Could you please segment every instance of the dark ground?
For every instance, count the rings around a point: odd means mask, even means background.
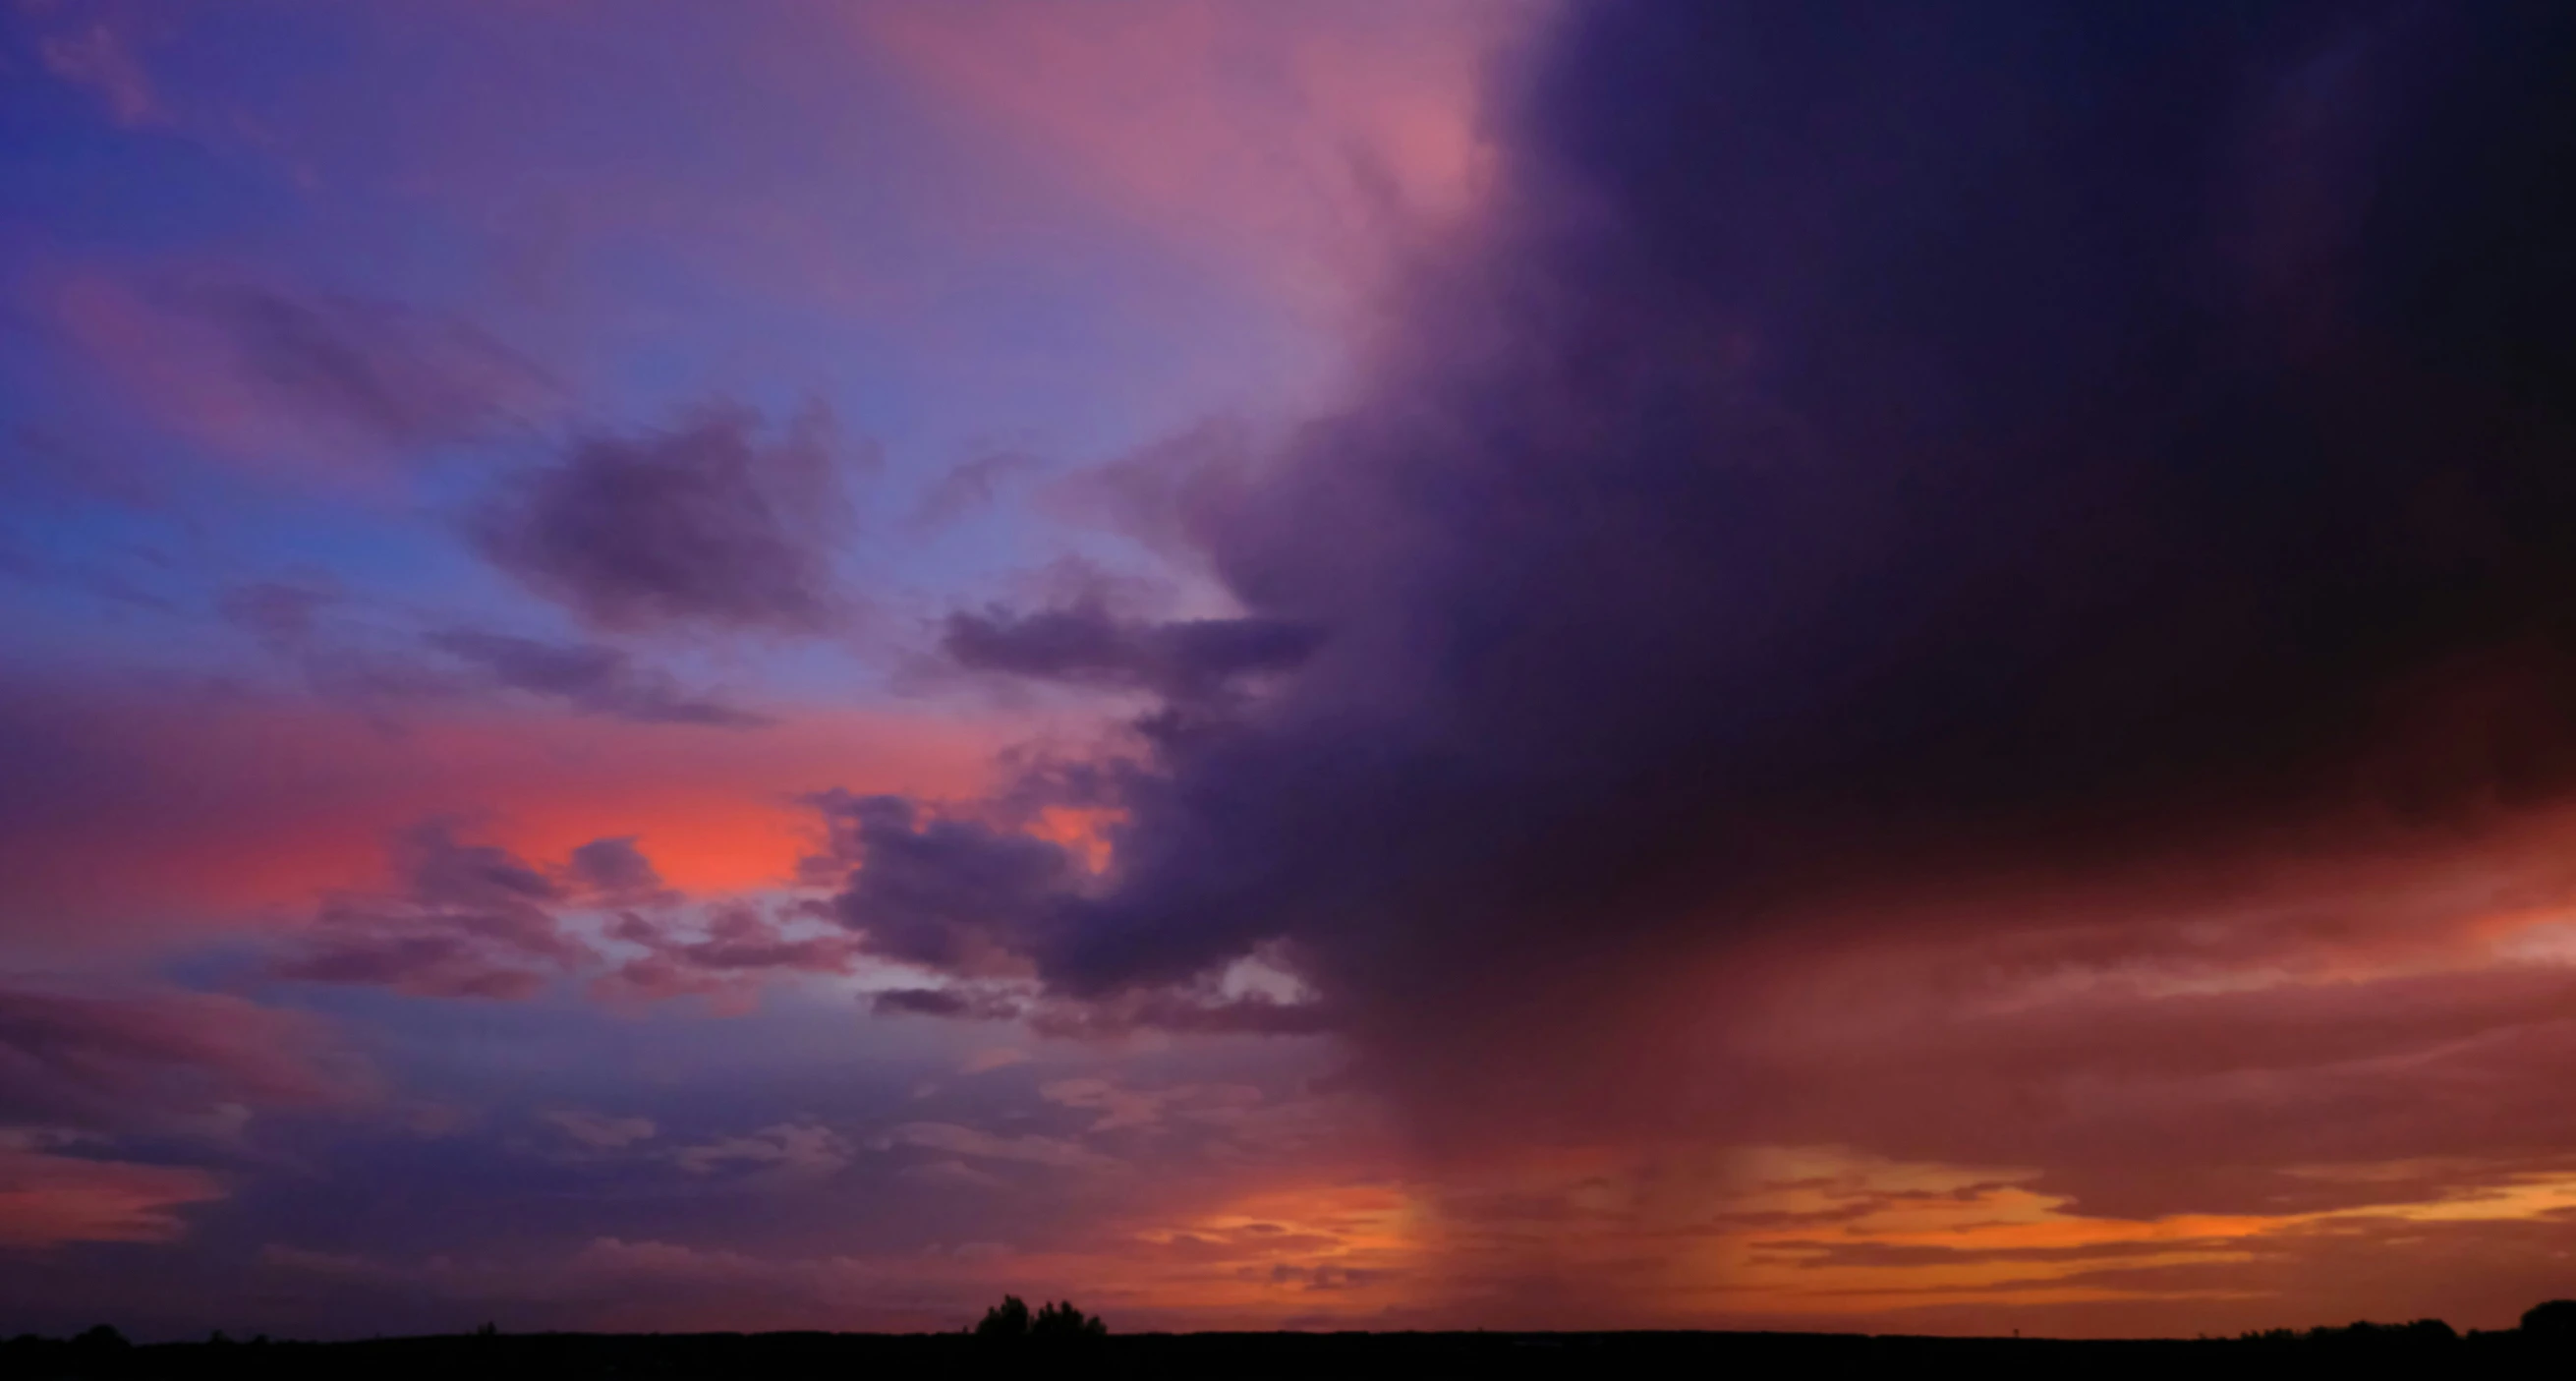
[[[1763,1333],[1418,1333],[1142,1334],[1057,1342],[993,1343],[966,1336],[799,1333],[652,1335],[551,1334],[426,1337],[323,1344],[257,1341],[127,1346],[101,1335],[70,1342],[28,1337],[0,1344],[0,1379],[42,1381],[52,1378],[324,1377],[493,1381],[515,1377],[889,1378],[1051,1374],[1118,1377],[1554,1377],[1706,1376],[1734,1372],[1830,1376],[1862,1371],[1878,1375],[2304,1375],[2399,1366],[2448,1374],[2563,1375],[2576,1369],[2576,1344],[2521,1330],[2458,1336],[2438,1322],[2220,1340],[2085,1341]]]

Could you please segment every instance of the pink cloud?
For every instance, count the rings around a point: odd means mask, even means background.
[[[392,735],[355,714],[316,709],[304,701],[130,693],[84,696],[26,693],[0,703],[0,737],[21,760],[45,762],[42,809],[0,789],[0,878],[28,920],[13,938],[22,954],[41,944],[83,951],[166,938],[174,928],[300,917],[321,892],[374,889],[385,882],[385,840],[428,817],[487,818],[492,840],[525,856],[556,860],[603,838],[637,838],[670,886],[696,893],[754,888],[785,881],[815,844],[813,815],[798,797],[837,784],[946,797],[969,794],[985,781],[992,752],[1016,726],[908,713],[819,709],[791,713],[758,734],[708,736],[608,719],[472,714],[420,719]]]
[[[489,438],[523,426],[559,408],[559,387],[546,371],[473,325],[395,303],[278,286],[211,265],[129,270],[73,264],[55,267],[18,287],[42,303],[62,334],[130,403],[167,430],[238,464],[311,476],[346,476],[353,466],[380,469],[421,448]]]
[[[337,1049],[327,1030],[315,1019],[226,996],[159,989],[119,989],[22,979],[0,986],[0,1125],[181,1134],[226,1126],[228,1110],[243,1107],[314,1107],[342,1103],[364,1095],[370,1084],[365,1068]]]
[[[45,66],[56,77],[94,92],[106,105],[116,125],[132,128],[160,123],[167,117],[156,86],[134,49],[140,34],[122,16],[92,20],[86,27],[54,33],[41,40],[39,47]]]
[[[183,1235],[186,1225],[172,1210],[224,1198],[227,1191],[212,1174],[195,1168],[92,1159],[21,1149],[0,1148],[0,1247],[40,1248],[75,1242],[167,1242]]]
[[[1545,13],[1544,3],[1246,6],[1196,0],[1157,0],[1096,11],[999,2],[857,9],[851,17],[865,43],[891,53],[952,108],[1025,148],[1031,167],[1189,250],[1259,274],[1300,297],[1339,292],[1411,228],[1457,215],[1475,203],[1489,151],[1480,122],[1480,89],[1497,54]]]

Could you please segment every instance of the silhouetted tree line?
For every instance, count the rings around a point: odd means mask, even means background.
[[[943,1334],[728,1333],[655,1335],[505,1334],[488,1324],[470,1334],[334,1343],[231,1341],[219,1332],[206,1342],[135,1345],[104,1324],[65,1340],[24,1335],[0,1344],[0,1381],[145,1381],[240,1377],[266,1381],[361,1377],[374,1381],[578,1381],[583,1378],[724,1378],[744,1380],[1028,1376],[1033,1366],[1086,1377],[1329,1377],[1336,1381],[1368,1376],[1595,1377],[1764,1369],[1886,1374],[1948,1370],[1983,1376],[2163,1374],[2280,1376],[2310,1365],[2352,1370],[2384,1363],[2467,1374],[2538,1375],[2576,1371],[2576,1300],[2551,1301],[2527,1312],[2516,1330],[2459,1332],[2440,1320],[2263,1331],[2227,1338],[2116,1341],[1773,1333],[1233,1333],[1108,1335],[1102,1322],[1063,1302],[1031,1308],[1009,1296],[970,1328]],[[1077,1355],[1044,1344],[1080,1341]]]
[[[988,1342],[1007,1343],[1024,1341],[1057,1342],[1104,1337],[1107,1331],[1103,1320],[1086,1316],[1069,1302],[1044,1304],[1033,1316],[1026,1303],[1016,1295],[1006,1295],[1001,1303],[991,1308],[971,1331],[974,1337]]]

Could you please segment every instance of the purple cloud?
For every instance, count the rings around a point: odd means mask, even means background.
[[[973,972],[985,971],[1009,952],[1025,950],[1079,874],[1075,862],[1063,847],[1016,832],[968,820],[931,816],[907,799],[889,796],[858,797],[836,791],[815,799],[832,829],[832,854],[808,863],[809,874],[846,876],[846,885],[831,904],[839,921],[859,932],[868,951],[883,957]]]
[[[392,897],[338,897],[325,906],[317,926],[273,966],[275,976],[294,981],[379,986],[423,996],[519,1000],[542,990],[560,974],[591,961],[595,952],[561,926],[554,909],[569,898],[567,888],[556,877],[495,846],[460,842],[448,822],[434,820],[407,831],[395,842],[402,886]]]
[[[1080,877],[1044,843],[913,821],[878,802],[888,877],[853,879],[844,915],[916,962],[995,965],[951,942],[969,932],[1033,965],[1057,994],[1095,1000],[1196,981],[1261,944],[1281,945],[1395,1084],[1438,1104],[1584,1095],[1592,1056],[1542,1048],[1547,1030],[1626,1031],[1658,977],[1716,947],[1795,935],[1869,897],[1880,916],[2064,871],[2105,879],[2247,864],[2284,848],[2348,859],[2565,800],[2575,781],[2575,492],[2555,478],[2576,435],[2576,357],[2564,349],[2576,280],[2552,246],[2576,231],[2576,187],[2554,143],[2575,120],[2551,68],[2572,46],[2554,18],[2451,15],[2404,30],[2300,11],[2248,26],[2176,9],[2145,19],[1978,4],[1889,12],[1615,3],[1573,11],[1519,99],[1490,222],[1415,277],[1357,400],[1256,462],[1173,483],[1156,511],[1218,574],[1253,628],[1314,630],[1260,700],[1145,740],[1143,769],[1123,774],[1111,872]],[[966,665],[1181,691],[1144,629],[1080,613],[953,621],[948,650]],[[2322,221],[2275,226],[2283,150],[2256,127],[2329,51],[2352,70],[2305,119],[2365,153],[2374,193],[2301,202]],[[2293,319],[2277,289],[2284,254],[2305,272]]]
[[[637,845],[635,836],[594,840],[572,850],[565,873],[568,881],[584,894],[622,904],[663,899],[672,895],[657,869]]]
[[[171,991],[103,992],[20,982],[0,989],[0,1125],[162,1133],[204,1121],[227,1105],[286,1106],[330,1104],[351,1098],[363,1087],[362,1070],[335,1049],[325,1030],[310,1018],[225,996]]]
[[[1208,700],[1241,678],[1291,669],[1311,657],[1321,638],[1310,625],[1276,618],[1217,618],[1152,622],[1118,617],[1096,600],[1030,613],[1013,613],[999,609],[951,614],[943,626],[941,648],[951,661],[969,670],[1107,688],[1149,690],[1177,702]]]
[[[943,528],[995,503],[1015,478],[1042,471],[1046,464],[1034,456],[1012,451],[1001,451],[975,457],[951,468],[926,490],[910,520],[912,528],[925,531]]]
[[[477,512],[468,527],[477,548],[499,568],[601,628],[628,630],[692,627],[813,633],[842,619],[847,602],[834,583],[833,556],[853,522],[829,425],[811,413],[774,440],[758,436],[758,418],[745,408],[715,405],[666,429],[629,436],[593,436],[575,443],[559,462],[518,475]]]
[[[668,675],[637,665],[632,657],[619,649],[592,643],[554,643],[485,631],[459,629],[433,633],[424,640],[429,646],[480,669],[499,686],[565,702],[581,712],[640,722],[735,728],[760,727],[770,722],[767,718],[713,700],[685,695]]]
[[[218,329],[234,350],[245,376],[309,414],[403,448],[477,439],[517,421],[557,390],[543,369],[468,323],[389,303],[335,294],[296,294],[245,282],[194,282],[165,293],[167,309],[195,317]]]

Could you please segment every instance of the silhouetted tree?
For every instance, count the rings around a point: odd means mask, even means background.
[[[1105,1322],[1095,1316],[1086,1316],[1068,1301],[1061,1301],[1055,1304],[1043,1306],[1037,1314],[1031,1330],[1031,1336],[1042,1339],[1059,1338],[1086,1338],[1106,1336]]]
[[[106,1324],[99,1324],[85,1331],[72,1340],[74,1347],[93,1352],[121,1352],[130,1347],[128,1340],[115,1328]]]
[[[2556,1341],[2576,1341],[2576,1300],[2559,1299],[2545,1302],[2535,1306],[2521,1315],[2520,1328],[2526,1334],[2546,1337]]]
[[[1031,1328],[1031,1313],[1024,1301],[1015,1295],[1006,1295],[1001,1303],[990,1308],[973,1330],[975,1337],[991,1340],[1017,1340],[1027,1337]]]
[[[1052,1340],[1105,1337],[1105,1323],[1097,1317],[1087,1316],[1067,1300],[1044,1305],[1033,1314],[1024,1301],[1015,1295],[1006,1295],[1001,1303],[989,1309],[972,1331],[977,1338],[1010,1341],[1029,1339]]]

